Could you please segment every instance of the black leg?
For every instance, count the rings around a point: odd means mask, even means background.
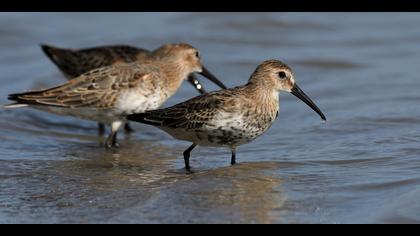
[[[105,125],[101,123],[98,123],[98,136],[102,137],[105,133]]]
[[[232,151],[231,161],[231,165],[235,165],[236,163],[236,149],[232,148],[231,152]]]
[[[114,133],[112,131],[111,133],[108,137],[105,143],[105,147],[108,149],[112,148],[113,144],[114,137]]]
[[[117,132],[115,132],[112,138],[112,146],[118,148],[119,146],[118,142],[117,141]]]
[[[106,141],[105,146],[108,150],[109,149],[113,147],[119,147],[119,145],[117,141],[117,132],[111,132],[111,133],[108,137]]]
[[[119,147],[118,143],[117,142],[117,132],[120,127],[123,123],[120,121],[116,121],[111,124],[111,132],[107,139],[105,144],[106,148]]]
[[[190,153],[196,146],[196,145],[194,142],[188,149],[184,151],[183,156],[184,154],[185,168],[187,172],[191,172],[191,168],[189,163]]]
[[[124,127],[125,132],[126,134],[130,134],[130,133],[134,132],[134,131],[129,124],[130,123],[126,123]]]

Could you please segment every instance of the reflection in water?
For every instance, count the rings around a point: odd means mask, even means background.
[[[263,162],[259,163],[242,163],[232,167],[224,167],[196,173],[192,175],[179,175],[171,177],[173,181],[170,185],[161,183],[161,187],[152,199],[145,201],[140,200],[132,207],[126,210],[119,216],[114,217],[110,222],[143,222],[176,223],[196,223],[200,222],[213,223],[242,223],[246,222],[259,223],[269,223],[281,221],[279,210],[286,199],[285,194],[280,190],[281,180],[270,173],[280,166],[275,162]]]
[[[227,166],[227,151],[205,147],[195,150],[197,174],[187,176],[183,169],[182,152],[187,144],[174,140],[162,131],[146,126],[134,125],[136,132],[130,136],[120,135],[121,149],[106,152],[100,145],[95,123],[68,117],[56,116],[30,109],[0,110],[0,223],[33,222],[99,223],[114,222],[163,222],[178,223],[182,222],[287,223],[420,222],[418,205],[420,180],[419,142],[420,138],[418,60],[419,14],[375,13],[263,13],[133,13],[121,15],[117,13],[88,13],[62,14],[40,13],[0,13],[0,47],[2,52],[0,56],[0,104],[7,103],[7,94],[28,89],[45,88],[64,82],[64,78],[39,48],[38,42],[73,48],[110,44],[127,44],[152,49],[169,42],[187,42],[199,48],[208,67],[230,87],[244,83],[260,61],[274,58],[286,61],[292,66],[301,86],[327,114],[329,120],[324,125],[300,102],[288,94],[281,94],[281,112],[278,120],[263,137],[238,149],[239,165],[233,167]],[[187,83],[168,101],[167,106],[186,100],[198,94]],[[217,88],[203,80],[209,91]]]
[[[163,145],[142,141],[135,144],[129,142],[126,149],[107,151],[101,148],[76,145],[69,145],[60,150],[59,155],[67,157],[70,161],[26,161],[16,162],[4,161],[0,162],[0,169],[4,170],[1,174],[3,180],[0,184],[3,196],[13,194],[15,203],[8,207],[8,212],[2,212],[12,217],[23,216],[18,222],[83,222],[93,222],[106,220],[118,209],[123,209],[133,202],[149,197],[154,188],[162,185],[166,178],[172,177],[166,171],[169,167],[168,162],[174,158],[166,155],[169,149]],[[38,214],[44,211],[50,212],[51,218],[37,218]],[[7,205],[11,199],[0,199],[0,205]],[[15,180],[20,186],[18,190],[9,184]],[[79,214],[73,215],[75,210]],[[5,221],[6,219],[0,218],[0,221]],[[83,215],[87,218],[79,218]]]
[[[277,222],[282,218],[272,210],[280,209],[286,197],[280,190],[281,180],[271,173],[280,166],[275,162],[243,163],[236,166],[198,172],[193,175],[187,175],[182,171],[170,171],[171,167],[169,163],[175,159],[164,154],[169,152],[167,147],[146,142],[141,142],[133,146],[129,145],[124,151],[109,152],[87,147],[71,146],[63,150],[62,155],[74,159],[70,161],[51,161],[43,162],[43,168],[38,167],[40,163],[31,161],[15,163],[0,162],[1,169],[12,168],[14,172],[4,171],[2,175],[2,196],[13,194],[15,198],[11,205],[9,198],[0,199],[0,204],[9,210],[2,213],[20,222],[52,223],[56,222],[77,223],[108,222],[201,222],[204,216],[210,222],[227,222],[238,223],[243,222],[266,223]],[[10,181],[18,181],[20,188],[18,190],[10,186]],[[37,218],[45,211],[49,212],[50,218]]]
[[[270,223],[274,220],[270,216],[271,210],[280,208],[286,199],[285,195],[280,190],[281,180],[269,173],[274,169],[278,169],[278,165],[274,162],[261,162],[257,163],[242,163],[237,166],[220,168],[213,171],[207,171],[191,177],[188,182],[201,186],[195,190],[189,192],[189,197],[202,208],[211,210],[212,206],[219,206],[223,209],[230,209],[232,218],[228,219],[218,218],[223,221],[235,223],[240,222]],[[186,204],[189,201],[184,198],[183,200]],[[275,219],[276,222],[281,219]]]

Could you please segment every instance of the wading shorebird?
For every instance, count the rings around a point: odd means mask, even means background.
[[[92,70],[118,63],[128,63],[137,61],[141,62],[161,52],[157,50],[153,51],[125,45],[102,46],[82,49],[67,49],[41,44],[41,47],[43,51],[60,70],[68,80],[75,78]],[[206,93],[206,91],[198,79],[192,74],[188,77],[188,81],[202,94]],[[106,125],[99,123],[98,126],[100,136],[104,135]],[[129,132],[133,131],[127,122],[125,125],[125,131]]]
[[[188,44],[169,44],[156,50],[156,58],[152,57],[140,62],[120,63],[90,71],[62,85],[48,89],[9,95],[9,99],[16,102],[4,107],[9,108],[24,107],[28,106],[45,111],[62,115],[67,115],[103,123],[111,126],[111,132],[106,141],[106,148],[117,146],[116,138],[118,129],[125,121],[123,117],[127,115],[157,109],[170,97],[177,91],[183,81],[192,73],[196,72],[201,74],[221,87],[226,87],[221,82],[202,66],[199,51]]]
[[[198,96],[189,100],[171,107],[127,116],[125,119],[155,126],[161,129],[177,139],[194,143],[183,152],[186,171],[191,172],[189,161],[190,153],[197,145],[218,147],[223,146],[230,148],[232,153],[231,160],[233,166],[236,162],[236,147],[250,142],[267,131],[279,115],[279,91],[285,91],[290,92],[308,105],[321,116],[322,120],[327,120],[321,111],[314,103],[298,86],[295,82],[293,71],[285,64],[277,60],[267,60],[258,66],[246,85],[213,92]]]

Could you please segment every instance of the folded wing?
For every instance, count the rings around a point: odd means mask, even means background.
[[[136,61],[139,54],[149,54],[149,51],[144,49],[121,45],[97,47],[79,50],[75,50],[59,48],[47,45],[41,45],[41,47],[44,52],[59,68],[68,78],[74,78],[90,71],[98,68],[112,65],[118,62],[123,62],[128,63]]]
[[[211,123],[210,121],[217,115],[217,113],[224,110],[228,111],[233,109],[232,105],[226,102],[226,96],[231,96],[222,90],[223,91],[214,92],[198,96],[187,101],[168,108],[145,112],[146,113],[135,114],[127,116],[126,119],[160,127],[165,127],[174,129],[178,128],[199,130],[204,125]]]
[[[17,101],[17,104],[39,105],[43,105],[70,108],[87,108],[104,109],[113,107],[118,98],[121,90],[135,88],[141,84],[141,82],[148,78],[150,74],[132,68],[131,64],[119,64],[94,70],[80,76],[60,86],[54,87],[49,89],[9,95],[9,100]]]

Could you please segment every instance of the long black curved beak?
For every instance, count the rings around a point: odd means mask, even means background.
[[[212,74],[203,66],[202,68],[202,72],[200,74],[202,75],[220,87],[220,88],[224,89],[228,88]]]
[[[321,111],[309,97],[302,91],[296,83],[295,82],[294,86],[291,91],[292,94],[300,99],[310,107],[316,112],[319,114],[322,120],[326,121],[326,117],[324,115]]]
[[[188,78],[188,82],[201,94],[207,93],[207,92],[204,88],[202,84],[201,85],[200,81],[196,78],[197,77],[191,74]]]

